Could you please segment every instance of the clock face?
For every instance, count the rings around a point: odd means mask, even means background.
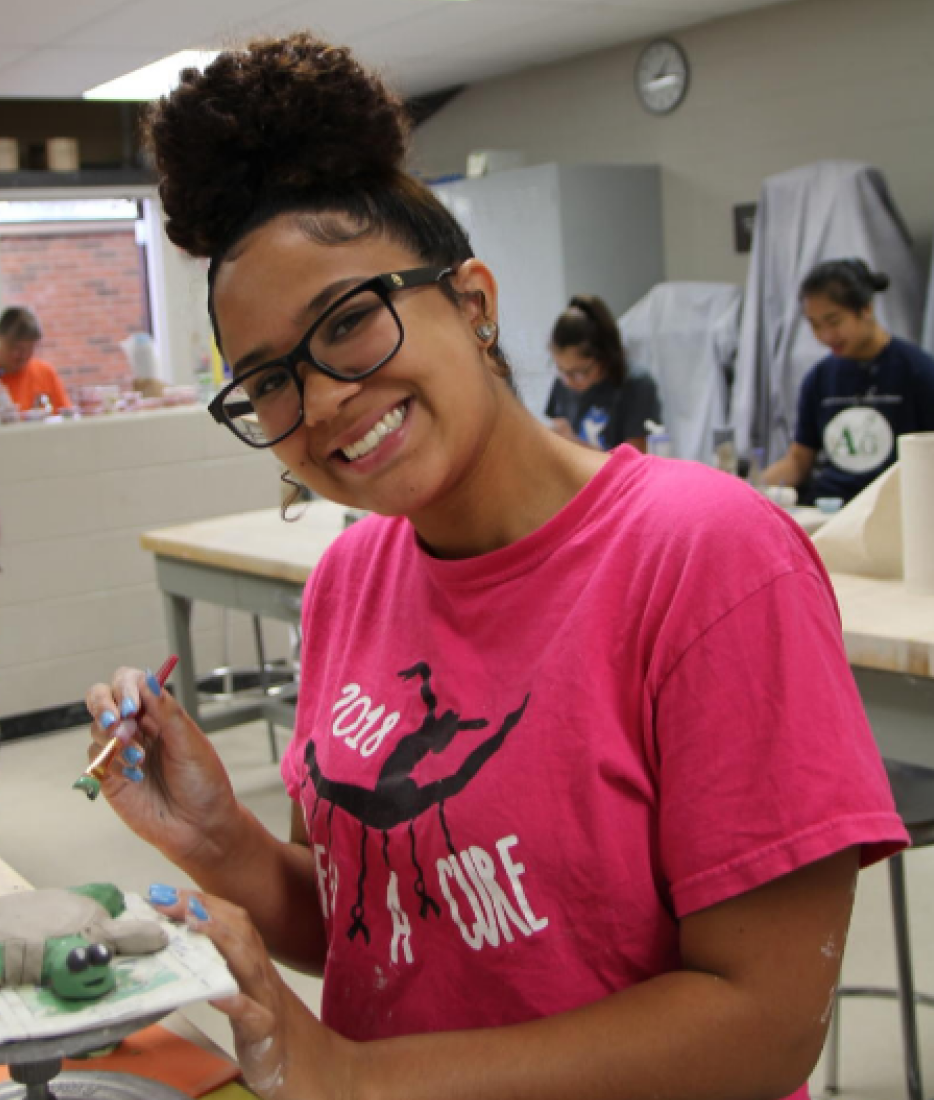
[[[690,78],[689,64],[685,52],[676,42],[669,40],[657,40],[646,47],[638,60],[635,78],[637,91],[645,109],[656,114],[667,114],[674,110],[686,96]]]

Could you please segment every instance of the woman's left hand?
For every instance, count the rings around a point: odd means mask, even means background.
[[[249,1088],[264,1100],[292,1100],[299,1096],[312,1100],[326,1100],[353,1095],[349,1085],[353,1045],[325,1027],[283,980],[246,911],[220,898],[188,890],[178,890],[178,901],[170,905],[158,905],[151,895],[150,901],[170,917],[209,937],[224,958],[240,990],[239,994],[209,1002],[228,1016],[231,1024],[238,1062]]]

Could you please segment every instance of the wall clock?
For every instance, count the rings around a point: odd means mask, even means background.
[[[637,62],[635,76],[636,89],[640,100],[645,109],[654,114],[665,115],[675,110],[683,101],[687,94],[690,82],[690,68],[686,52],[677,42],[667,39],[658,39],[648,44],[642,52]]]

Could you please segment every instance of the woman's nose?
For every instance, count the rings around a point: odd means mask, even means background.
[[[326,423],[337,415],[345,404],[363,389],[363,382],[348,382],[334,379],[313,368],[307,368],[303,385],[304,415],[305,423],[309,426]]]

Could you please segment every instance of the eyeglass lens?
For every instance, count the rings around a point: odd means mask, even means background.
[[[394,355],[403,340],[400,323],[381,297],[372,291],[365,291],[351,297],[332,313],[326,313],[315,327],[310,339],[302,350],[302,359],[326,368],[338,377],[350,381],[368,373]],[[299,425],[303,415],[301,390],[293,373],[284,363],[275,363],[244,375],[241,383],[227,394],[222,406],[223,415],[240,436],[249,442],[260,445],[281,438]]]
[[[560,375],[570,381],[585,381],[592,373],[595,365],[591,364],[585,367],[568,369],[558,368]]]

